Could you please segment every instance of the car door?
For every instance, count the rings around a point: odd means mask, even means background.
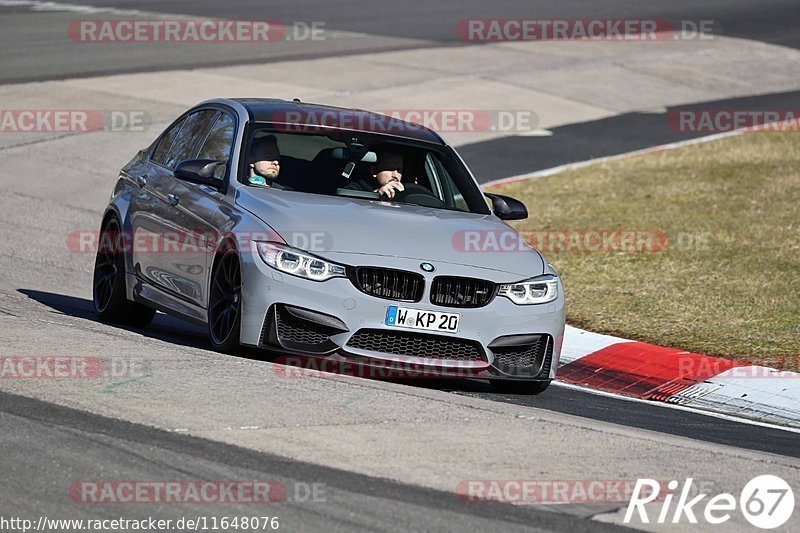
[[[129,211],[131,230],[132,244],[130,252],[133,271],[139,278],[158,285],[158,253],[160,253],[160,235],[163,225],[160,219],[164,214],[164,177],[168,156],[175,139],[181,131],[189,115],[178,118],[157,140],[153,152],[139,161],[127,171],[135,183],[134,192],[131,196]]]
[[[184,234],[178,223],[174,201],[171,196],[177,180],[172,173],[178,162],[193,158],[219,113],[216,109],[200,109],[187,115],[176,132],[168,131],[153,153],[144,180],[140,182],[141,192],[135,200],[136,205],[132,206],[132,225],[134,244],[132,252],[134,267],[137,274],[153,285],[184,300],[198,301],[202,291],[190,272],[204,266],[196,264],[198,253],[192,249],[192,236]]]
[[[179,255],[174,262],[166,267],[176,278],[180,278],[183,282],[177,289],[188,300],[205,308],[208,302],[207,287],[208,271],[212,266],[217,237],[213,220],[224,194],[217,189],[210,186],[194,183],[175,178],[172,187],[167,196],[172,208],[169,219],[175,230],[186,237],[189,242],[185,242],[185,253]],[[225,161],[230,160],[235,130],[235,119],[231,114],[221,111],[215,118],[205,138],[191,159],[211,159]],[[216,177],[227,180],[227,165],[220,165],[217,169]]]

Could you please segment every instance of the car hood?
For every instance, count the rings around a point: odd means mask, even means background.
[[[265,222],[289,244],[328,259],[353,264],[354,255],[394,257],[455,264],[512,274],[522,280],[544,273],[544,260],[538,252],[523,244],[512,228],[494,216],[468,213],[412,205],[288,191],[246,187],[237,191],[236,204]]]

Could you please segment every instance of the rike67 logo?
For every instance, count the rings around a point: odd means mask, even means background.
[[[659,494],[662,487],[659,481],[652,479],[638,479],[622,523],[629,524],[637,512],[640,523],[650,523],[651,518],[645,505],[657,501],[660,505],[660,510],[654,522],[659,524],[688,522],[697,525],[699,516],[709,524],[718,525],[728,522],[738,505],[743,516],[752,525],[761,529],[773,529],[781,526],[789,520],[793,513],[795,501],[793,492],[788,483],[778,476],[770,475],[762,475],[754,478],[745,485],[738,499],[734,495],[727,493],[720,493],[707,500],[708,494],[702,493],[696,494],[692,487],[693,478],[686,479],[678,495],[679,482],[675,479],[669,482],[666,487],[670,492],[665,495]],[[675,496],[678,497],[674,507],[673,502]]]

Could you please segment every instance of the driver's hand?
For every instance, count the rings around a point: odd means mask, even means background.
[[[374,191],[377,192],[383,196],[385,196],[389,199],[391,199],[395,196],[396,192],[400,192],[404,191],[404,187],[402,183],[398,181],[392,181]]]

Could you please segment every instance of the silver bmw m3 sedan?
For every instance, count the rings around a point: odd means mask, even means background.
[[[271,99],[215,99],[195,106],[176,119],[150,146],[140,151],[121,171],[101,224],[93,281],[94,305],[100,319],[145,327],[158,311],[206,325],[214,349],[231,353],[244,344],[277,353],[376,368],[386,365],[423,370],[425,376],[489,379],[499,389],[539,394],[554,380],[566,323],[563,287],[557,271],[504,221],[528,217],[524,204],[510,197],[483,193],[461,158],[438,134],[422,126],[366,111]]]

